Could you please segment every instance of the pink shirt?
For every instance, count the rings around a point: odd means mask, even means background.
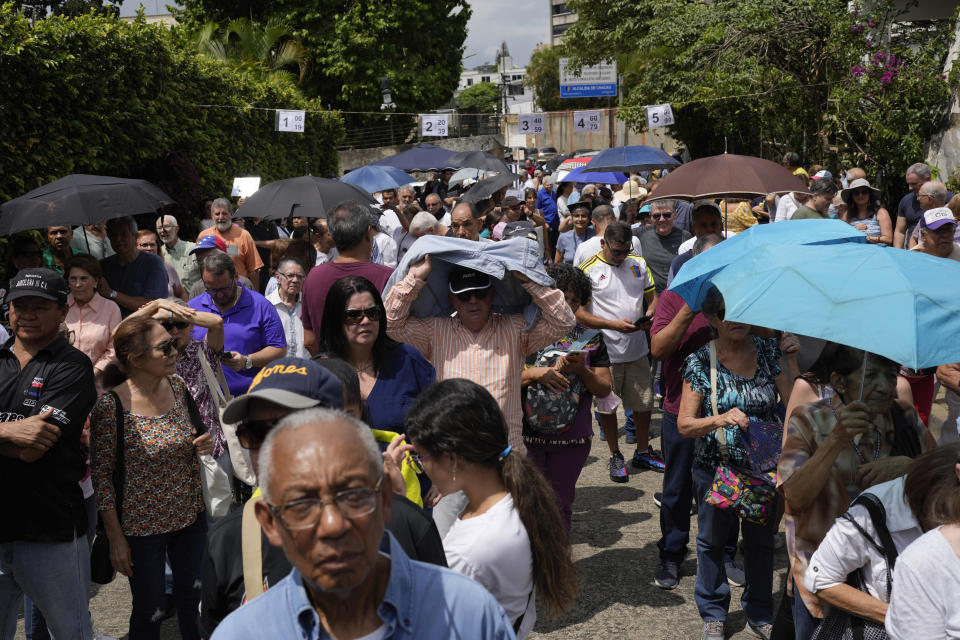
[[[116,358],[111,333],[121,320],[121,313],[117,303],[104,298],[95,292],[90,301],[83,305],[78,305],[71,293],[67,299],[68,309],[65,322],[69,330],[73,332],[72,345],[90,358],[97,375],[101,374],[108,364]]]

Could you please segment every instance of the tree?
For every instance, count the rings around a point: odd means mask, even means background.
[[[211,22],[204,25],[194,37],[198,51],[214,59],[230,65],[242,73],[254,76],[257,80],[292,85],[302,82],[306,74],[308,53],[298,41],[292,38],[289,27],[274,21],[262,26],[246,18],[235,18],[222,31],[217,23]],[[291,67],[298,69],[296,74],[290,71]]]
[[[462,91],[455,101],[456,107],[460,112],[467,113],[489,114],[501,112],[501,95],[499,86],[491,82],[481,82]]]
[[[347,111],[379,112],[381,102],[380,77],[391,80],[393,100],[399,112],[429,111],[449,102],[458,85],[466,28],[471,12],[467,0],[394,0],[390,2],[373,2],[369,0],[273,0],[267,3],[247,0],[182,0],[182,9],[175,13],[178,20],[194,30],[208,21],[220,23],[243,16],[262,23],[276,19],[289,26],[309,54],[309,73],[300,87],[309,96],[319,98],[324,104]]]
[[[524,85],[533,89],[537,108],[543,111],[555,111],[606,106],[606,99],[598,98],[588,98],[564,99],[560,98],[559,69],[559,59],[567,55],[563,46],[556,47],[542,46],[533,52],[524,77]]]
[[[840,0],[716,0],[711,3],[659,0],[590,2],[586,0],[570,0],[570,7],[579,12],[579,20],[568,30],[565,46],[578,63],[595,63],[602,54],[632,59],[620,116],[638,130],[645,126],[645,104],[672,103],[677,122],[669,132],[698,156],[729,151],[776,158],[788,149],[800,152],[805,162],[839,166],[862,165],[875,181],[902,173],[906,166],[922,158],[925,142],[942,125],[949,102],[950,88],[940,75],[953,29],[945,21],[904,23],[892,0],[872,2],[869,9]]]

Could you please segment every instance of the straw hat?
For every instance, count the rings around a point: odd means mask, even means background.
[[[857,179],[850,182],[849,186],[841,191],[841,198],[848,206],[852,206],[853,191],[860,188],[866,188],[870,190],[872,194],[872,201],[878,201],[880,194],[879,190],[871,186],[866,179]]]
[[[628,181],[624,182],[621,189],[614,193],[614,198],[621,202],[626,202],[632,199],[644,199],[647,195],[647,191],[629,179]]]

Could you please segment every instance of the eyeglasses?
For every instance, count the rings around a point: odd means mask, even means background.
[[[206,287],[205,285],[205,290],[212,296],[222,296],[231,293],[235,290],[236,285],[234,282],[229,285],[224,287],[216,288]]]
[[[168,357],[173,354],[177,352],[176,339],[172,339],[156,345],[155,345],[150,348],[161,352],[164,357]]]
[[[236,430],[237,438],[242,447],[246,449],[259,449],[270,431],[277,423],[279,419],[274,420],[246,421],[239,423]]]
[[[419,473],[425,473],[425,470],[423,466],[423,462],[431,457],[427,454],[423,454],[412,451],[410,451],[409,454],[411,460]]]
[[[362,309],[346,309],[344,312],[344,321],[346,324],[357,325],[361,323],[363,318],[365,317],[372,322],[378,322],[381,317],[380,308],[375,306]]]
[[[289,280],[300,280],[305,279],[306,275],[298,273],[293,273],[287,274],[281,273],[277,274]]]
[[[476,298],[478,300],[483,300],[486,298],[489,291],[489,287],[481,290],[473,290],[457,293],[454,295],[462,302],[469,302],[472,298]]]
[[[918,193],[917,196],[917,198],[930,198],[934,197],[930,194],[924,193]]]
[[[181,330],[185,329],[191,325],[187,322],[179,321],[164,321],[160,323],[164,330],[169,332],[175,329],[177,330]]]
[[[671,219],[673,214],[668,212],[669,213],[653,213],[651,214],[651,218],[656,219]]]
[[[348,489],[335,493],[332,498],[303,498],[280,505],[267,504],[270,510],[288,530],[300,530],[313,528],[319,523],[325,506],[332,503],[344,518],[351,519],[362,517],[372,513],[375,509],[382,482],[382,475],[374,487],[367,487]]]

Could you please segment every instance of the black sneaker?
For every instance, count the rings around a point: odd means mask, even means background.
[[[661,508],[662,504],[662,500],[663,494],[660,492],[656,492],[653,496],[653,501],[657,508]]]
[[[621,452],[617,451],[610,459],[609,466],[610,479],[614,482],[619,483],[624,483],[628,481],[628,475],[625,463],[625,461]]]
[[[660,562],[655,575],[655,585],[662,589],[669,590],[675,589],[678,585],[679,579],[679,564],[675,562],[665,560]]]

